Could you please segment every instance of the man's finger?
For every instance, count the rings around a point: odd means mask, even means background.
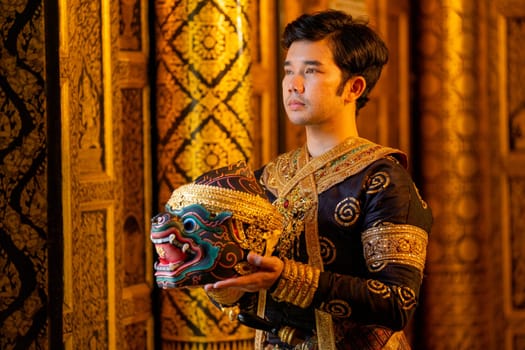
[[[249,279],[248,281],[245,276],[240,277],[232,278],[216,282],[213,284],[213,288],[218,289],[232,287],[244,286],[249,283]]]
[[[252,252],[250,252],[247,257],[247,261],[253,265],[257,267],[259,267],[261,266],[263,261],[263,257],[262,256]]]

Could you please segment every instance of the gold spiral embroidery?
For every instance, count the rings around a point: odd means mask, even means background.
[[[401,305],[403,309],[407,310],[416,307],[417,301],[415,291],[408,287],[397,287],[395,288],[396,296],[397,294],[399,304]]]
[[[352,310],[350,306],[346,301],[337,299],[336,300],[332,300],[327,303],[323,304],[322,310],[328,313],[329,313],[333,316],[342,318],[351,316]]]
[[[335,260],[337,255],[337,251],[335,246],[333,242],[331,242],[328,238],[324,237],[320,237],[319,242],[320,240],[320,245],[321,257],[325,266],[326,265],[333,263]]]
[[[352,225],[356,222],[360,215],[360,203],[356,198],[352,197],[347,197],[339,202],[335,208],[334,217],[335,221],[340,225],[344,227],[348,227]]]
[[[368,179],[366,193],[371,194],[379,192],[386,188],[390,183],[390,176],[388,173],[384,172],[378,172],[373,175]]]
[[[381,282],[376,280],[367,280],[367,287],[369,291],[375,294],[379,294],[382,298],[390,298],[391,296],[391,290],[388,286]]]

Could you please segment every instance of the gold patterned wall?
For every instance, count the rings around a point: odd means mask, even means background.
[[[491,142],[491,161],[488,167],[491,178],[490,187],[493,200],[489,208],[494,218],[491,223],[491,232],[500,233],[491,237],[491,257],[497,263],[493,268],[493,274],[498,277],[494,297],[500,319],[494,323],[495,344],[503,344],[504,349],[520,350],[525,348],[525,287],[523,275],[525,268],[525,223],[523,214],[525,199],[525,152],[524,141],[525,90],[523,86],[525,71],[523,64],[525,56],[521,48],[524,43],[525,27],[525,2],[505,0],[491,3],[487,8],[487,16],[490,24],[487,31],[487,51],[492,53],[487,62],[489,74],[487,81],[490,91],[487,105],[489,112],[488,138]]]
[[[2,1],[0,5],[0,29],[2,33],[0,44],[0,349],[31,348],[47,348],[49,330],[47,311],[49,297],[48,286],[48,245],[47,210],[48,189],[47,112],[45,85],[45,34],[43,4],[39,1]]]
[[[481,192],[483,176],[480,172],[480,151],[478,147],[480,132],[478,99],[481,91],[476,79],[479,74],[477,67],[478,30],[477,25],[480,15],[475,1],[470,0],[454,1],[424,1],[419,8],[420,41],[418,45],[419,62],[421,73],[419,87],[422,126],[423,170],[425,181],[425,193],[434,214],[434,224],[429,242],[427,265],[427,277],[424,282],[423,311],[425,327],[423,340],[426,348],[437,349],[464,348],[489,349],[490,313],[482,302],[490,297],[487,278],[488,268],[485,258],[488,232],[482,225],[482,202]]]
[[[422,122],[423,171],[425,180],[425,191],[434,213],[435,222],[430,239],[422,316],[424,334],[420,340],[426,349],[496,349],[517,350],[525,349],[525,333],[523,269],[525,258],[523,214],[525,166],[520,120],[525,105],[523,57],[521,47],[525,30],[525,3],[518,1],[444,1],[423,1],[420,6],[418,22],[420,29],[418,48],[420,71],[419,91]]]
[[[149,85],[147,71],[149,44],[147,18],[147,2],[139,0],[105,1],[63,0],[59,2],[59,42],[62,142],[64,271],[63,342],[66,349],[88,348],[105,349],[153,349],[153,323],[151,301],[151,251],[148,238],[151,207],[151,161],[149,141]]]
[[[155,1],[156,57],[156,94],[158,142],[157,147],[158,164],[157,171],[157,180],[159,188],[159,210],[165,204],[174,188],[191,181],[204,172],[242,159],[253,165],[254,120],[251,105],[252,90],[250,42],[251,10],[248,1],[189,1]],[[160,324],[163,349],[182,349],[227,348],[229,344],[239,349],[252,347],[254,333],[237,322],[232,322],[210,302],[202,289],[160,290]]]
[[[184,139],[174,125],[183,125],[187,131],[194,124],[173,118],[196,108],[202,110],[214,104],[199,105],[184,92],[168,93],[169,84],[194,83],[196,79],[169,80],[155,87],[159,120],[152,122],[150,117],[148,62],[148,4],[145,0],[95,1],[80,0],[40,1],[2,1],[0,8],[0,194],[0,349],[55,348],[153,349],[151,247],[148,237],[148,219],[175,186],[194,177],[196,171],[180,172],[179,166],[188,162],[171,162],[173,156],[195,153],[210,166],[220,153],[208,136],[226,135],[220,118],[206,120],[216,128],[197,137],[198,145]],[[415,328],[416,349],[525,349],[525,247],[524,232],[525,174],[524,71],[525,4],[519,0],[428,0],[417,2],[391,2],[367,1],[394,51],[406,55],[406,15],[414,11],[415,40],[414,75],[417,102],[409,107],[386,103],[381,105],[406,116],[406,108],[416,108],[421,125],[422,189],[434,211],[435,222],[430,241],[424,291]],[[327,1],[293,2],[255,1],[247,16],[253,24],[250,28],[251,76],[254,80],[251,102],[253,131],[234,129],[250,145],[244,149],[225,137],[234,157],[248,155],[257,166],[276,155],[278,127],[275,49],[279,32],[275,7],[297,10],[303,6],[319,7]],[[202,304],[202,297],[190,294],[166,295],[169,304],[201,310],[194,317],[208,320],[193,340],[202,345],[202,333],[227,341],[208,346],[218,348],[231,339],[240,339],[237,326]],[[159,130],[159,205],[153,210],[149,130],[154,122]],[[176,322],[188,322],[187,313],[174,313],[165,308],[160,332],[166,348],[176,348],[172,332]],[[166,27],[183,28],[186,18],[173,7],[157,25],[170,39],[184,37],[186,31],[170,32]],[[367,127],[385,140],[402,141],[403,134],[392,135],[379,120]],[[396,91],[396,80],[406,72],[401,58],[395,65],[400,70],[386,74],[388,91]],[[167,51],[161,69],[173,64],[180,75],[180,55]],[[209,50],[211,41],[204,40],[200,42]],[[297,142],[293,133],[288,141]],[[393,95],[390,102],[403,97]],[[57,57],[51,52],[58,47]]]

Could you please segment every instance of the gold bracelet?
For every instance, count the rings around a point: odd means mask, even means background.
[[[296,329],[288,326],[284,326],[279,329],[278,334],[278,335],[282,342],[292,345],[294,344],[292,344]]]
[[[315,268],[311,268],[312,272],[312,280],[310,284],[309,283],[309,288],[306,290],[305,295],[306,295],[298,305],[302,308],[305,308],[309,306],[313,301],[316,292],[318,288],[318,284],[320,275],[320,270]]]
[[[293,302],[293,304],[298,305],[302,304],[304,300],[307,296],[311,286],[313,277],[313,269],[310,268],[306,265],[302,265],[304,266],[304,270],[303,277],[304,277],[303,282],[301,288],[299,288],[298,292]]]
[[[286,302],[305,308],[309,306],[312,302],[316,291],[318,287],[318,282],[320,274],[320,270],[311,266],[290,260],[285,260],[283,271],[280,277],[276,288],[271,295],[273,299],[279,302]]]

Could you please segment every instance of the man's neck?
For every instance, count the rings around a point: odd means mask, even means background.
[[[311,157],[316,157],[321,155],[325,153],[342,142],[351,137],[359,137],[356,129],[349,128],[338,130],[338,132],[325,133],[308,128],[306,130],[306,138],[307,148]]]

